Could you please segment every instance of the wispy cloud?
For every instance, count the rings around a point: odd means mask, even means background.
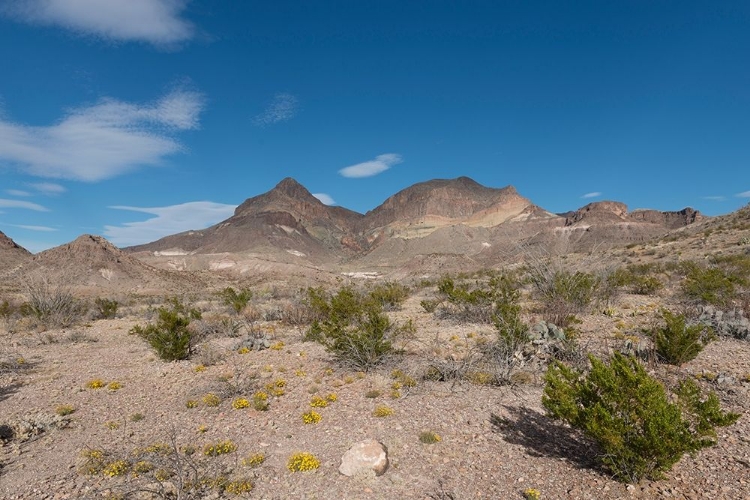
[[[713,201],[725,201],[727,197],[723,196],[704,196],[703,199]]]
[[[121,247],[142,244],[154,241],[166,236],[190,230],[204,229],[231,216],[237,206],[204,201],[198,201],[163,207],[153,207],[111,206],[112,209],[132,211],[150,214],[156,216],[143,221],[125,223],[121,226],[105,225],[104,232],[105,236],[114,244]]]
[[[51,232],[58,231],[58,229],[45,226],[29,225],[23,225],[9,224],[10,226],[18,228],[32,231],[45,232]]]
[[[31,210],[41,212],[49,212],[49,209],[41,205],[27,201],[7,199],[0,199],[0,208],[18,208]]]
[[[157,45],[172,45],[189,40],[194,35],[194,26],[181,16],[186,6],[187,0],[25,0],[8,2],[0,5],[0,14],[31,24],[46,26],[58,26],[77,33],[114,41],[141,41]]]
[[[254,117],[253,122],[258,126],[262,127],[289,120],[296,115],[298,108],[298,100],[296,96],[286,93],[276,93],[272,101],[266,109],[260,114]]]
[[[603,194],[600,192],[589,192],[591,193],[587,193],[581,196],[581,198],[586,199],[599,197]]]
[[[33,188],[37,191],[44,194],[52,195],[57,194],[61,194],[67,191],[66,187],[55,183],[44,182],[40,183],[29,183],[28,185]]]
[[[349,166],[339,170],[340,175],[349,178],[360,178],[373,176],[383,172],[394,166],[403,162],[402,157],[398,154],[383,154],[378,156],[373,160]]]
[[[8,194],[8,195],[20,197],[28,197],[32,194],[26,191],[14,189],[8,189],[4,191]]]
[[[736,194],[737,197],[746,198],[750,198],[750,191],[746,191],[744,192],[743,192]]]
[[[69,179],[94,182],[114,177],[132,170],[139,166],[160,164],[167,155],[183,151],[182,145],[171,136],[175,131],[196,129],[199,125],[199,117],[204,105],[203,95],[193,91],[175,90],[153,103],[142,105],[123,102],[113,99],[104,99],[91,106],[71,110],[59,123],[44,127],[35,127],[20,125],[0,118],[0,159],[16,165],[29,174],[40,177]]]
[[[325,205],[330,206],[336,205],[336,203],[334,199],[329,195],[325,193],[313,193],[311,194]]]

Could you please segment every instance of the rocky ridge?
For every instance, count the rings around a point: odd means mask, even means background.
[[[676,212],[648,210],[628,211],[626,205],[616,202],[597,202],[566,214],[553,214],[520,195],[514,187],[493,188],[484,186],[466,176],[453,179],[438,179],[415,184],[391,196],[379,206],[363,215],[344,208],[325,206],[303,186],[291,178],[284,179],[269,192],[250,198],[238,206],[232,217],[210,228],[173,235],[145,245],[127,248],[158,266],[166,260],[168,267],[186,269],[204,266],[245,271],[252,267],[246,259],[264,258],[281,263],[333,268],[343,266],[415,267],[426,255],[445,254],[477,266],[485,266],[521,246],[529,244],[549,244],[564,238],[571,246],[570,250],[585,250],[605,240],[612,244],[625,244],[664,235],[669,231],[701,220],[702,216],[691,208]],[[215,260],[198,264],[199,255],[217,255]]]

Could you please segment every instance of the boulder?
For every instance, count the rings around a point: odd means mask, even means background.
[[[352,446],[342,457],[339,472],[344,475],[350,477],[355,475],[372,471],[377,476],[384,474],[387,469],[389,464],[386,447],[381,443],[373,439],[367,439]]]

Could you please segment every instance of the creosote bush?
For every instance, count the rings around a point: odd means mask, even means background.
[[[238,291],[231,287],[227,287],[220,292],[220,296],[224,305],[229,306],[238,315],[247,305],[252,298],[253,294],[251,290],[244,288]]]
[[[195,339],[188,327],[191,321],[201,318],[201,313],[196,309],[185,306],[176,297],[168,301],[169,307],[162,306],[157,309],[158,317],[156,323],[145,326],[137,325],[130,330],[130,334],[135,334],[146,340],[155,350],[160,358],[166,361],[183,360],[189,358],[195,347]]]
[[[369,298],[378,304],[379,304],[382,309],[388,311],[399,309],[402,303],[408,298],[410,291],[408,287],[394,282],[388,282],[375,286],[369,293]]]
[[[589,355],[592,367],[588,375],[557,362],[551,365],[545,377],[546,384],[542,401],[550,417],[562,420],[582,431],[602,448],[601,460],[618,481],[634,483],[643,478],[658,480],[686,453],[692,453],[716,443],[714,427],[731,425],[740,415],[721,411],[716,394],[703,395],[694,381],[682,381],[674,392],[675,402],[671,402],[664,386],[648,374],[635,358],[616,353],[609,363]]]
[[[103,298],[96,298],[95,301],[96,311],[98,316],[103,319],[110,319],[115,318],[118,310],[119,304],[116,300]]]
[[[349,287],[344,287],[331,296],[319,288],[309,289],[307,301],[316,318],[307,332],[305,338],[322,343],[343,366],[366,371],[382,363],[396,353],[393,343],[399,337],[414,330],[410,322],[401,326],[394,325],[383,311],[382,303]]]
[[[653,339],[658,356],[667,363],[679,366],[695,358],[714,337],[711,328],[702,324],[688,325],[685,316],[681,314],[674,314],[664,309],[662,316],[666,324],[662,327],[653,328],[650,333]]]
[[[528,278],[532,286],[535,295],[540,302],[545,320],[561,327],[566,327],[568,318],[585,311],[593,301],[601,284],[601,280],[593,274],[582,272],[573,272],[560,268],[553,264],[537,264],[528,269]]]
[[[692,301],[710,304],[724,308],[729,308],[737,295],[736,287],[748,285],[746,275],[739,274],[718,266],[705,266],[692,262],[685,262],[682,267],[685,272],[685,278],[682,284],[682,290],[685,296]]]
[[[632,293],[642,295],[650,295],[654,294],[663,287],[663,283],[655,274],[661,271],[660,266],[650,263],[648,264],[632,264],[616,270],[607,277],[607,284],[612,286],[626,288]]]

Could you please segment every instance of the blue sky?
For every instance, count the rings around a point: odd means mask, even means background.
[[[620,200],[632,208],[675,210],[690,206],[710,215],[726,214],[750,202],[750,3],[746,1],[440,1],[363,1],[278,2],[195,0],[0,0],[0,230],[33,252],[59,245],[84,233],[101,234],[120,247],[142,243],[184,230],[202,228],[229,217],[235,206],[291,175],[326,202],[365,213],[399,190],[419,181],[465,175],[493,188],[514,185],[522,195],[552,212],[564,212],[596,200]]]

